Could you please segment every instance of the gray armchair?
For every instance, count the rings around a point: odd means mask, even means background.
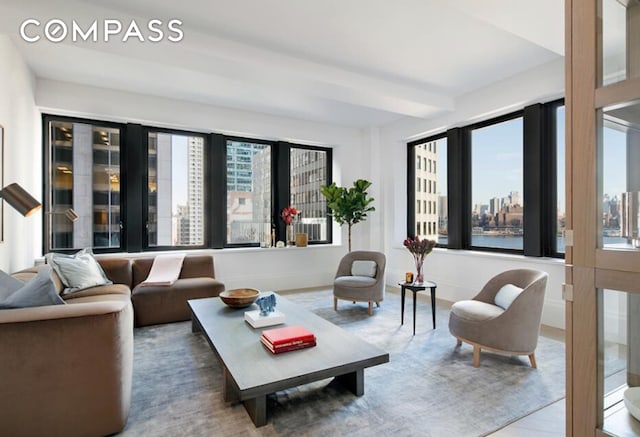
[[[384,275],[386,263],[386,258],[383,253],[371,251],[353,251],[344,256],[340,262],[337,271],[334,281],[334,310],[337,310],[337,303],[338,299],[348,300],[354,302],[368,302],[369,305],[368,310],[369,315],[373,315],[373,301],[379,307],[381,302],[384,298]]]
[[[462,341],[474,347],[474,368],[479,366],[481,349],[512,355],[528,355],[532,368],[536,368],[535,354],[538,338],[545,291],[548,275],[544,272],[527,269],[517,269],[501,273],[491,279],[473,299],[456,302],[450,310],[449,327],[451,334],[457,338],[457,345],[461,347]]]

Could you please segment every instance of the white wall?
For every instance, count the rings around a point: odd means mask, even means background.
[[[529,104],[549,101],[563,96],[564,86],[564,60],[560,59],[456,99],[455,111],[427,120],[405,118],[380,129],[379,143],[382,153],[378,170],[384,182],[384,233],[377,236],[383,238],[388,267],[387,284],[394,285],[403,277],[405,272],[415,270],[412,255],[401,245],[407,234],[406,223],[406,186],[407,141],[443,132],[451,128],[494,117],[520,109]],[[451,301],[472,298],[489,278],[502,271],[513,268],[533,268],[546,271],[550,275],[543,314],[543,323],[555,327],[564,328],[564,303],[561,296],[561,285],[564,278],[563,261],[471,251],[438,249],[427,257],[425,264],[426,278],[435,280],[438,285],[437,294],[439,298]]]
[[[0,34],[0,123],[4,128],[4,185],[14,182],[18,183],[36,198],[40,200],[42,195],[41,146],[41,131],[39,114],[34,102],[34,79],[30,71],[8,37]],[[32,264],[35,255],[41,252],[42,243],[40,227],[43,219],[40,212],[26,218],[4,203],[4,242],[0,244],[0,269],[7,271],[14,271]],[[32,231],[38,229],[37,233]]]

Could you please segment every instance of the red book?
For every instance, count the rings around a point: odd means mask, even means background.
[[[292,344],[285,346],[274,347],[273,345],[269,344],[267,340],[263,337],[261,337],[261,341],[266,348],[270,350],[273,354],[277,354],[285,352],[307,348],[312,347],[316,345],[316,341],[303,342],[299,342],[294,344]]]
[[[262,337],[272,345],[275,346],[296,342],[296,341],[303,342],[308,342],[315,341],[315,335],[301,325],[296,325],[266,330],[262,331]]]

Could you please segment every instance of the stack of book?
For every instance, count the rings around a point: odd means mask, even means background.
[[[316,345],[316,339],[314,334],[301,325],[294,325],[281,328],[272,329],[263,331],[261,337],[261,342],[274,354],[295,350],[312,347]]]

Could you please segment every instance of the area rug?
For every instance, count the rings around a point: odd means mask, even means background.
[[[425,300],[418,300],[416,335],[412,336],[412,303],[407,299],[404,327],[400,325],[400,299],[397,293],[388,293],[380,309],[375,307],[373,317],[367,316],[367,305],[340,301],[338,311],[334,312],[331,290],[291,293],[286,297],[390,353],[390,362],[365,370],[365,395],[359,398],[329,379],[276,393],[268,398],[269,424],[256,428],[241,404],[226,404],[222,398],[222,369],[203,336],[191,333],[189,322],[147,327],[135,330],[135,346],[133,392],[130,416],[123,436],[323,436],[346,435],[370,436],[379,435],[410,436],[478,436],[485,435],[564,397],[565,373],[564,344],[541,336],[536,354],[538,369],[530,368],[527,357],[510,357],[488,353],[482,353],[480,368],[473,368],[472,347],[464,345],[459,349],[447,328],[448,312],[446,308],[437,307],[437,329],[432,330],[430,304]]]

